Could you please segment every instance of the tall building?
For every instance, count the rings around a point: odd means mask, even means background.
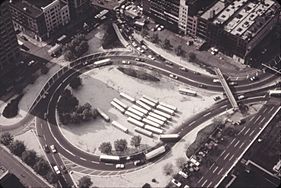
[[[90,0],[65,0],[63,1],[67,2],[70,10],[70,16],[72,20],[75,20],[80,19],[86,16],[87,16],[88,13],[90,9]]]
[[[9,10],[8,1],[4,1],[4,2],[0,4],[0,39],[1,43],[0,48],[0,77],[4,75],[10,70],[15,67],[15,66],[19,61],[20,53],[18,44],[12,21],[12,19]]]
[[[13,20],[14,26],[18,30],[19,30],[33,38],[40,41],[47,39],[53,33],[58,29],[70,22],[70,15],[68,5],[62,1],[58,0],[10,0],[10,8]]]

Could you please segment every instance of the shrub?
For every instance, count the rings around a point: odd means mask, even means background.
[[[116,151],[120,152],[124,152],[127,148],[127,141],[124,139],[117,139],[119,140],[114,141],[114,146]]]
[[[110,154],[112,150],[112,146],[110,142],[103,142],[99,147],[99,149],[101,152],[106,154]]]
[[[12,135],[8,132],[4,132],[6,133],[1,134],[0,140],[1,144],[5,145],[6,146],[10,145],[12,143],[14,139]]]
[[[19,108],[18,107],[19,102],[23,95],[19,95],[19,96],[9,102],[6,106],[3,111],[3,116],[7,118],[12,118],[16,116],[17,116]]]
[[[21,141],[16,140],[16,141],[13,142],[8,146],[11,152],[12,153],[20,157],[21,157],[22,153],[26,150],[26,148],[25,144]]]

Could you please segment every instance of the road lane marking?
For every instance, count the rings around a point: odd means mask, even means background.
[[[200,183],[203,178],[203,176],[199,179],[198,183]]]
[[[209,113],[203,115],[203,117],[208,116],[210,113],[211,115],[211,112],[207,112]]]
[[[218,175],[222,172],[223,168],[221,168],[217,174],[218,174]]]
[[[210,167],[210,169],[214,166],[214,162]]]
[[[219,108],[224,108],[228,106],[226,105],[222,106]]]
[[[78,157],[82,160],[86,161],[88,160],[81,157]]]
[[[241,128],[243,129],[237,134],[240,135],[246,127]]]
[[[232,143],[237,139],[235,138],[231,141],[230,145],[232,145]]]
[[[212,183],[212,180],[208,185],[207,187],[210,187]]]
[[[225,152],[225,150],[224,150],[219,157],[221,157]]]
[[[271,112],[275,107],[274,105],[269,111],[268,113],[272,113]]]
[[[111,163],[103,163],[106,165],[114,165]]]
[[[196,122],[195,120],[193,121],[188,125],[190,126]]]
[[[213,171],[214,174],[218,168],[218,165]]]
[[[246,143],[243,142],[239,147],[239,149]]]
[[[228,154],[224,157],[224,160],[228,157],[230,153],[226,153]]]
[[[263,116],[259,115],[257,119],[255,120],[253,124],[254,124]]]
[[[230,162],[233,157],[234,157],[234,153],[229,159]]]
[[[262,123],[265,119],[265,117],[263,117],[263,119],[259,122]]]
[[[248,135],[250,136],[254,133],[255,129]]]
[[[207,182],[207,180],[205,180],[203,184],[200,186],[203,187]]]
[[[240,142],[240,140],[238,140],[234,146],[235,148]]]
[[[93,161],[91,161],[92,163],[99,164],[99,162]]]
[[[246,132],[243,134],[246,135],[250,130],[250,128],[248,128]]]

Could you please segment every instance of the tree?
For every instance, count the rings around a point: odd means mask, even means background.
[[[188,54],[189,60],[190,61],[195,61],[197,58],[195,53],[191,52]]]
[[[176,55],[179,56],[183,53],[182,46],[180,45],[176,47],[175,50]]]
[[[75,58],[75,57],[74,53],[70,50],[66,50],[64,54],[65,59],[68,61],[74,60]]]
[[[106,154],[110,154],[112,150],[112,146],[110,142],[103,142],[99,147],[99,149],[101,152]]]
[[[14,154],[20,157],[22,154],[26,149],[26,147],[22,141],[15,140],[17,141],[12,142],[9,146],[10,151]]]
[[[50,170],[50,167],[47,161],[42,158],[38,158],[40,159],[35,163],[34,168],[35,172],[36,172],[41,175],[43,176],[47,174]]]
[[[49,183],[54,184],[58,182],[58,176],[51,171],[49,171],[46,175],[45,177]]]
[[[153,43],[158,43],[159,41],[159,37],[157,33],[155,33],[154,35],[153,33],[152,40]]]
[[[78,87],[82,85],[82,81],[80,77],[75,77],[75,78],[71,80],[70,84],[69,84],[72,89],[78,89]]]
[[[181,158],[177,158],[176,161],[176,166],[181,169],[183,168],[186,162],[186,159],[183,157],[179,157]]]
[[[174,171],[173,166],[173,164],[169,163],[168,163],[163,167],[163,171],[166,176],[168,175],[172,175]]]
[[[116,151],[123,152],[127,149],[127,141],[124,139],[119,139],[115,141],[114,142],[114,146]]]
[[[32,167],[33,166],[34,166],[37,160],[37,156],[35,151],[33,150],[27,150],[29,151],[24,151],[22,154],[21,159],[28,165]]]
[[[163,47],[166,49],[169,49],[171,45],[170,40],[169,39],[165,39],[163,43]]]
[[[5,145],[6,146],[10,145],[13,141],[14,139],[12,135],[8,132],[3,132],[5,133],[1,134],[0,140],[1,144]]]
[[[131,146],[137,147],[136,148],[140,146],[141,140],[142,139],[141,136],[137,135],[139,136],[133,136],[131,139],[131,144],[130,142]]]
[[[91,177],[85,176],[82,177],[82,178],[78,180],[78,187],[81,188],[89,188],[93,183],[90,178]]]
[[[151,188],[151,185],[149,183],[145,183],[142,187],[143,188]]]

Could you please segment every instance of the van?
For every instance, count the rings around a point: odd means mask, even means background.
[[[216,83],[220,83],[220,80],[218,79],[213,79],[213,82]]]

